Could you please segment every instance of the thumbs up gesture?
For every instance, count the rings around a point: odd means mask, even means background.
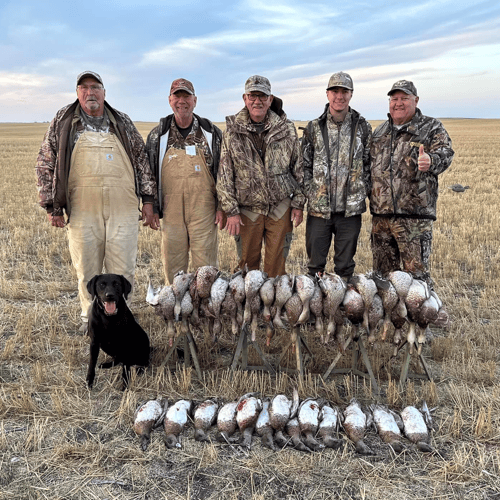
[[[421,171],[425,172],[429,170],[431,164],[431,160],[430,156],[426,153],[424,151],[424,146],[420,145],[419,151],[418,162],[418,167],[419,171]]]

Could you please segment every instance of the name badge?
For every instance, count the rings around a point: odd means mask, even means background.
[[[187,155],[191,156],[195,156],[196,154],[196,147],[193,145],[189,146],[186,146],[185,149]]]
[[[106,160],[109,161],[113,161],[114,157],[113,158],[113,154],[106,154]]]

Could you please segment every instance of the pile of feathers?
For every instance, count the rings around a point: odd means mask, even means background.
[[[290,446],[304,452],[318,451],[327,447],[337,449],[344,443],[341,430],[354,445],[357,452],[366,455],[373,454],[372,449],[362,441],[368,428],[373,427],[384,443],[390,445],[395,452],[399,453],[405,450],[404,436],[421,451],[433,452],[430,442],[433,423],[431,413],[424,401],[420,410],[413,406],[408,406],[398,413],[380,404],[363,406],[354,398],[344,410],[321,399],[307,398],[301,401],[295,388],[291,399],[282,393],[272,398],[260,399],[258,393],[247,393],[237,400],[221,404],[211,398],[196,405],[190,400],[180,400],[170,405],[161,399],[151,400],[139,406],[135,413],[134,431],[140,437],[141,447],[145,452],[149,443],[152,429],[163,426],[165,446],[170,449],[181,447],[180,435],[192,421],[194,428],[194,438],[198,441],[211,442],[211,429],[216,423],[217,429],[215,440],[232,446],[237,445],[250,450],[254,433],[260,436],[262,445],[275,451]]]

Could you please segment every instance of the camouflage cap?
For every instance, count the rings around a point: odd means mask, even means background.
[[[170,95],[171,95],[179,91],[183,91],[187,92],[192,95],[195,95],[195,92],[193,84],[189,81],[185,79],[181,78],[174,80],[171,85],[170,91]]]
[[[353,83],[352,79],[349,74],[343,72],[339,72],[333,74],[330,78],[328,84],[327,91],[335,87],[341,87],[353,91]]]
[[[102,79],[99,74],[96,73],[91,71],[84,71],[77,76],[77,86],[78,86],[81,80],[86,77],[91,77],[93,78],[103,85],[103,83]]]
[[[268,79],[265,77],[257,75],[249,77],[245,83],[245,93],[254,92],[261,92],[267,95],[271,95],[271,85]]]
[[[417,96],[417,90],[413,82],[405,80],[400,80],[396,82],[395,82],[392,87],[390,91],[388,93],[389,96],[396,91],[402,91],[406,93],[407,94]]]

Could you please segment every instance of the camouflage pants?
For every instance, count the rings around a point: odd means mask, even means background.
[[[431,250],[433,221],[426,219],[413,219],[393,217],[389,218],[373,216],[372,223],[371,243],[373,259],[373,266],[374,270],[384,274],[394,270],[403,270],[412,274],[417,277],[430,282],[428,267]]]

